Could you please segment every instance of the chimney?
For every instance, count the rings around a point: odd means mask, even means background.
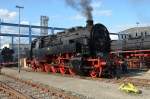
[[[93,26],[93,20],[87,20],[86,23],[87,21],[86,28],[89,30],[87,31],[91,31]]]

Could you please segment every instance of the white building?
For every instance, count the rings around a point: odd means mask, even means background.
[[[146,36],[150,35],[150,26],[146,26],[148,27],[137,27],[131,28],[120,32],[118,33],[123,33],[128,34],[128,37],[125,38],[136,38],[143,36],[145,37]],[[126,37],[122,37],[124,38]]]

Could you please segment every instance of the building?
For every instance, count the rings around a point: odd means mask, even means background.
[[[113,50],[139,50],[150,49],[150,27],[135,27],[133,28],[132,28],[119,32],[121,34],[127,34],[125,35],[120,35],[120,40],[116,40],[112,41],[111,48]]]
[[[137,38],[142,36],[146,36],[150,35],[150,26],[146,26],[148,27],[136,27],[132,28],[119,32],[120,34],[124,34],[124,33],[129,35],[126,37],[125,36],[122,38]]]

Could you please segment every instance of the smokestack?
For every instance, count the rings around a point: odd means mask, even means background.
[[[87,21],[87,26],[93,26],[93,20],[87,20],[86,23]]]
[[[89,20],[85,21],[87,22],[86,26],[89,32],[90,30],[91,32],[93,25],[93,20]]]

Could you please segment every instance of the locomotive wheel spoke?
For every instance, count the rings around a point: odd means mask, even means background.
[[[56,73],[56,68],[55,70],[54,66],[51,66],[51,69],[52,73]]]
[[[96,78],[97,76],[97,74],[95,70],[92,70],[90,73],[90,75],[92,78]]]
[[[33,63],[32,66],[32,70],[36,72],[37,71],[37,67],[35,63]]]
[[[102,67],[100,67],[99,70],[99,77],[103,76],[102,75]]]
[[[65,68],[59,68],[60,73],[63,75],[65,74]]]
[[[42,72],[45,72],[45,66],[44,65],[40,65],[40,68]]]
[[[45,70],[47,73],[50,72],[50,66],[48,64],[44,64],[45,68]]]

